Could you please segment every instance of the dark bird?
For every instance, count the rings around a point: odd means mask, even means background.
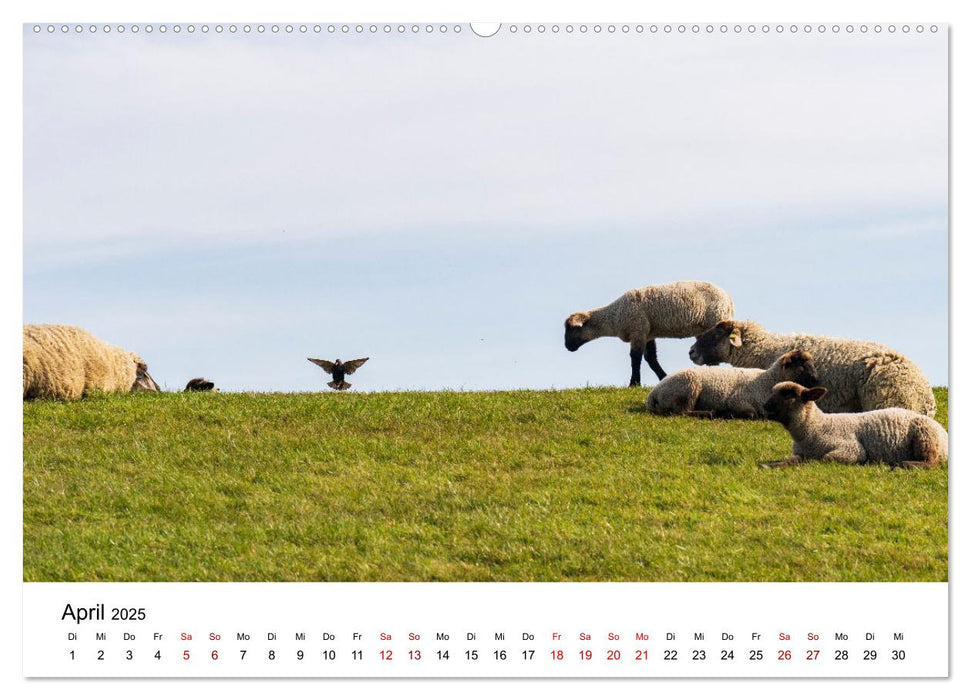
[[[311,362],[321,367],[324,371],[333,376],[333,381],[327,383],[333,389],[342,391],[350,388],[352,385],[344,380],[345,375],[351,375],[366,362],[370,358],[366,357],[346,362],[343,362],[339,359],[333,362],[312,358],[306,358]]]
[[[219,392],[219,389],[215,387],[214,383],[203,378],[192,378],[187,384],[185,388],[185,392]]]

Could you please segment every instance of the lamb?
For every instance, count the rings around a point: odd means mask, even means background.
[[[783,381],[794,381],[804,386],[811,387],[816,385],[818,377],[811,354],[800,351],[792,351],[780,357],[766,370],[723,367],[708,367],[682,370],[667,377],[651,390],[646,402],[648,411],[657,415],[687,415],[710,418],[733,418],[752,419],[765,417],[763,406],[771,395],[773,386]]]
[[[631,372],[630,387],[640,386],[641,380],[640,369],[642,356],[660,380],[666,376],[657,359],[655,338],[684,338],[697,335],[721,319],[732,317],[735,307],[729,294],[712,283],[699,281],[681,281],[630,290],[610,304],[596,309],[572,314],[565,320],[565,346],[572,353],[586,343],[600,337],[617,337],[630,345]]]
[[[799,334],[783,335],[770,333],[753,321],[721,321],[700,335],[690,349],[689,356],[696,364],[714,365],[724,362],[742,368],[767,368],[778,356],[799,348],[812,354],[819,374],[819,383],[829,389],[819,405],[820,410],[831,413],[858,412],[894,407],[906,408],[933,418],[936,412],[936,402],[929,383],[917,365],[905,356],[885,346],[872,342]]]
[[[794,382],[782,382],[773,387],[772,394],[764,407],[767,416],[783,425],[793,438],[793,456],[785,460],[767,463],[761,466],[774,467],[795,464],[802,460],[829,460],[851,464],[881,462],[904,468],[930,468],[948,459],[948,434],[934,419],[913,411],[900,408],[889,408],[853,414],[836,415],[823,413],[815,403],[828,393],[824,387],[806,388]]]
[[[136,354],[108,344],[79,328],[65,325],[25,325],[23,329],[23,399],[48,399],[75,400],[93,391],[114,392],[159,391],[159,387],[148,373],[146,363]]]

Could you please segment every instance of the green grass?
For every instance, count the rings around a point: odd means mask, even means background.
[[[643,411],[644,389],[589,389],[549,392],[329,394],[168,394],[95,397],[74,403],[24,402],[24,580],[29,581],[372,581],[432,580],[873,581],[943,581],[947,579],[948,469],[891,472],[887,467],[816,464],[777,470],[758,469],[757,462],[788,457],[791,441],[778,424],[651,417]],[[938,417],[947,426],[947,391],[940,389]]]

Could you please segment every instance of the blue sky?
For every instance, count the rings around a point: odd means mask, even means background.
[[[228,390],[320,391],[327,377],[304,357],[373,358],[351,381],[361,390],[459,388],[476,389],[626,384],[630,366],[622,342],[604,338],[570,354],[562,346],[562,320],[571,312],[606,304],[628,288],[680,279],[710,279],[733,294],[739,318],[753,318],[772,330],[865,338],[887,343],[917,360],[935,385],[947,382],[947,44],[942,35],[678,36],[508,34],[482,40],[469,34],[382,36],[98,35],[35,35],[25,30],[25,105],[24,322],[73,323],[143,355],[158,383],[173,389],[202,374]],[[688,340],[660,340],[658,357],[668,372],[688,365]]]

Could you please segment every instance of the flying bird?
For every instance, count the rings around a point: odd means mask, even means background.
[[[339,358],[333,362],[312,358],[306,358],[311,362],[322,368],[324,371],[333,376],[333,380],[327,383],[333,389],[342,391],[351,388],[351,383],[344,381],[345,375],[351,375],[370,358],[366,357],[345,362],[342,362]]]

